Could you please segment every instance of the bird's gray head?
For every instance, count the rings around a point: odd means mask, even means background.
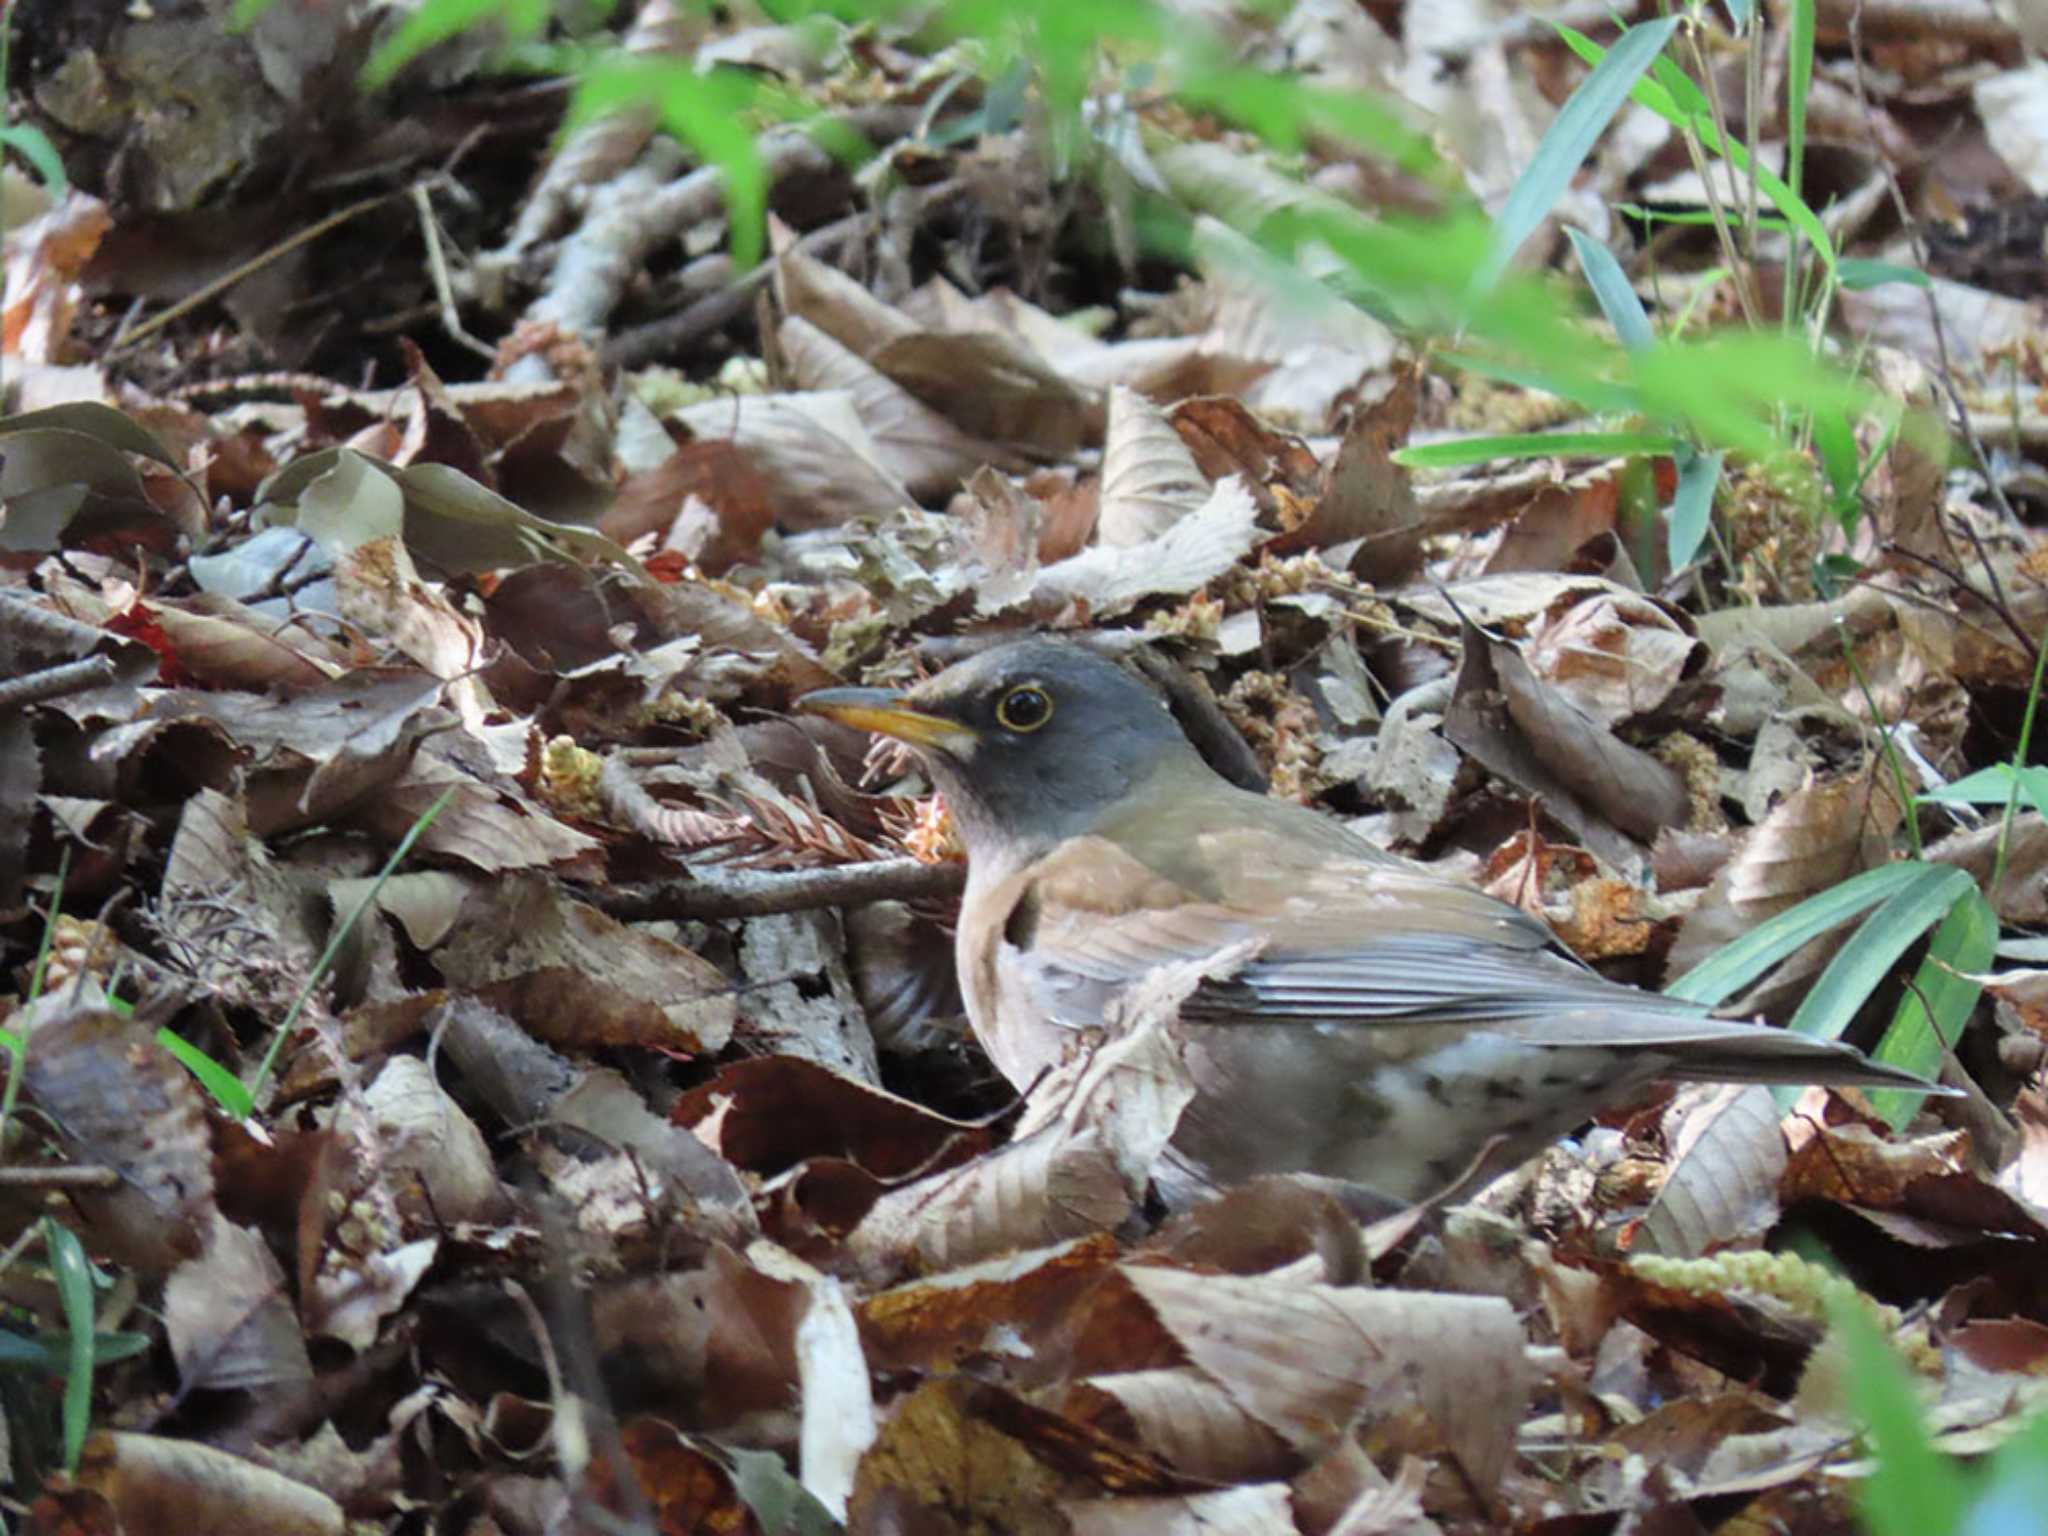
[[[1196,756],[1158,694],[1116,663],[1072,642],[1032,638],[983,651],[900,693],[874,689],[829,689],[805,695],[797,707],[903,740],[919,753],[951,808],[972,856],[996,848],[1032,851],[1089,830],[1105,812],[1169,758]]]

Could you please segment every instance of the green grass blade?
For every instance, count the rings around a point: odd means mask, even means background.
[[[1803,185],[1803,162],[1807,131],[1808,103],[1812,78],[1815,42],[1816,12],[1815,0],[1790,0],[1787,41],[1787,132],[1786,171],[1789,189],[1799,196]]]
[[[283,1019],[277,1025],[271,1041],[247,1088],[252,1102],[265,1086],[284,1042],[310,996],[334,964],[343,944],[376,900],[385,883],[412,848],[454,796],[457,788],[450,786],[413,822],[346,920],[337,926],[307,979],[300,988]]]
[[[1546,131],[1531,161],[1511,190],[1495,221],[1491,247],[1474,280],[1474,294],[1490,290],[1523,244],[1555,206],[1601,134],[1630,95],[1632,88],[1669,40],[1679,21],[1675,16],[1630,26],[1573,92]]]
[[[1958,1536],[2048,1536],[2048,1501],[2041,1498],[2041,1490],[2048,1487],[2048,1412],[2037,1412],[2013,1437],[2000,1446],[1991,1459],[1983,1491],[1958,1528]]]
[[[183,1065],[214,1098],[223,1110],[237,1119],[245,1119],[254,1112],[255,1104],[250,1092],[230,1070],[165,1025],[156,1032],[156,1041]]]
[[[1485,435],[1455,439],[1398,450],[1392,456],[1394,462],[1413,468],[1452,467],[1505,459],[1569,456],[1611,457],[1644,454],[1669,455],[1683,446],[1682,440],[1665,433],[1608,432]]]
[[[1651,209],[1638,204],[1624,203],[1613,205],[1615,211],[1651,225],[1662,224],[1692,227],[1712,227],[1715,221],[1711,210],[1695,210],[1687,211]],[[1772,215],[1759,215],[1756,221],[1758,228],[1777,233],[1789,233],[1792,227],[1788,221]]]
[[[1868,870],[1811,897],[1725,945],[1664,988],[1668,995],[1716,1007],[1815,937],[1832,930],[1922,878],[1927,866],[1901,861]]]
[[[77,1235],[50,1217],[43,1218],[44,1239],[68,1331],[67,1365],[62,1407],[63,1465],[67,1471],[75,1471],[89,1427],[95,1345],[93,1288],[90,1268]]]
[[[1927,1432],[1910,1375],[1858,1305],[1846,1301],[1831,1308],[1831,1324],[1848,1346],[1851,1403],[1865,1423],[1876,1465],[1859,1490],[1859,1507],[1872,1536],[1935,1536],[1956,1531],[1968,1504],[1968,1488],[1958,1466],[1934,1447]]]

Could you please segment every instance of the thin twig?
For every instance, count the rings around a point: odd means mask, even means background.
[[[224,293],[247,277],[341,225],[408,192],[402,188],[355,202],[277,243],[206,284],[158,314],[114,339],[113,343],[101,353],[101,361],[127,351],[174,320]]]
[[[2040,653],[2037,642],[2005,600],[2002,587],[1987,567],[1987,574],[1992,574],[1992,590],[1988,593],[1970,582],[1961,572],[1933,558],[1888,539],[1881,547],[1884,553],[1909,559],[1939,574],[1959,593],[1967,593],[1986,605],[2014,637],[2021,652],[2034,662]]]
[[[1989,495],[2010,526],[2019,521],[1994,469],[1956,382],[1937,291],[1931,283],[1922,291],[1938,356],[1935,375],[1952,410],[1957,431],[1972,454],[1972,462],[1984,480]],[[1879,154],[1877,161],[1896,213],[1912,244],[1916,265],[1925,273],[1930,266],[1930,252],[1920,223],[1915,220],[1890,159]],[[1864,0],[1857,0],[1851,11],[1848,27],[1856,99],[1867,121],[1875,115],[1867,93],[1862,38]],[[1995,590],[1998,580],[1987,563],[1987,573]]]
[[[955,863],[928,864],[915,859],[901,858],[797,870],[706,868],[689,877],[593,891],[586,898],[609,915],[624,920],[749,917],[838,906],[857,906],[884,900],[919,901],[956,895],[965,885],[965,866]]]
[[[440,317],[444,330],[454,341],[494,363],[498,354],[495,348],[471,334],[461,323],[456,295],[426,183],[417,181],[410,189],[421,232],[430,277],[438,303]]]
[[[101,1189],[117,1187],[122,1183],[122,1176],[115,1168],[99,1165],[68,1165],[41,1167],[0,1167],[0,1189]]]
[[[0,711],[20,708],[75,694],[112,682],[117,674],[111,657],[95,655],[54,666],[0,683]]]

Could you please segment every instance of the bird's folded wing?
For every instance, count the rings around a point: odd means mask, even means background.
[[[1023,894],[1011,935],[1023,968],[1050,1007],[1128,984],[1159,966],[1195,960],[1253,940],[1258,954],[1227,977],[1204,984],[1182,1009],[1183,1017],[1207,1022],[1494,1023],[1600,1007],[1694,1020],[1705,1017],[1700,1007],[1616,985],[1552,950],[1548,930],[1517,908],[1415,869],[1328,856],[1292,860],[1267,837],[1236,862],[1226,834],[1208,838],[1210,862],[1176,880],[1122,846],[1091,838],[1072,841],[1039,865]]]
[[[1551,949],[1549,932],[1517,909],[1417,871],[1339,861],[1288,868],[1284,857],[1238,876],[1207,880],[1200,896],[1114,845],[1080,839],[1043,862],[1026,884],[1009,932],[1005,963],[1053,1021],[1099,1023],[1108,998],[1159,966],[1202,959],[1251,942],[1254,955],[1230,973],[1202,984],[1180,1009],[1183,1021],[1202,1025],[1415,1028],[1420,1051],[1446,1027],[1485,1029],[1539,1048],[1632,1048],[1664,1058],[1665,1075],[1728,1081],[1804,1081],[1928,1088],[1911,1074],[1869,1060],[1850,1047],[1769,1027],[1716,1019],[1698,1005],[1611,982]]]

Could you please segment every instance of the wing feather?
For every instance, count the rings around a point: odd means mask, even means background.
[[[1625,1047],[1668,1058],[1665,1075],[1739,1081],[1807,1081],[1926,1086],[1911,1075],[1869,1061],[1850,1047],[1764,1026],[1717,1019],[1699,1005],[1609,981],[1556,949],[1547,929],[1514,907],[1411,867],[1320,855],[1320,862],[1274,858],[1231,879],[1210,878],[1195,892],[1105,839],[1082,839],[1064,845],[1031,873],[1024,896],[1036,909],[1027,946],[1007,949],[997,962],[1009,985],[1027,990],[1042,1017],[1077,1029],[1097,1026],[1113,994],[1161,965],[1207,958],[1252,939],[1265,942],[1234,974],[1204,984],[1181,1008],[1184,1021],[1207,1026],[1315,1025],[1324,1030],[1412,1030],[1414,1050],[1439,1040],[1444,1027],[1470,1026],[1541,1049]],[[1388,1039],[1380,1049],[1395,1059],[1412,1047]],[[1138,905],[1112,899],[1117,890],[1145,892]]]

